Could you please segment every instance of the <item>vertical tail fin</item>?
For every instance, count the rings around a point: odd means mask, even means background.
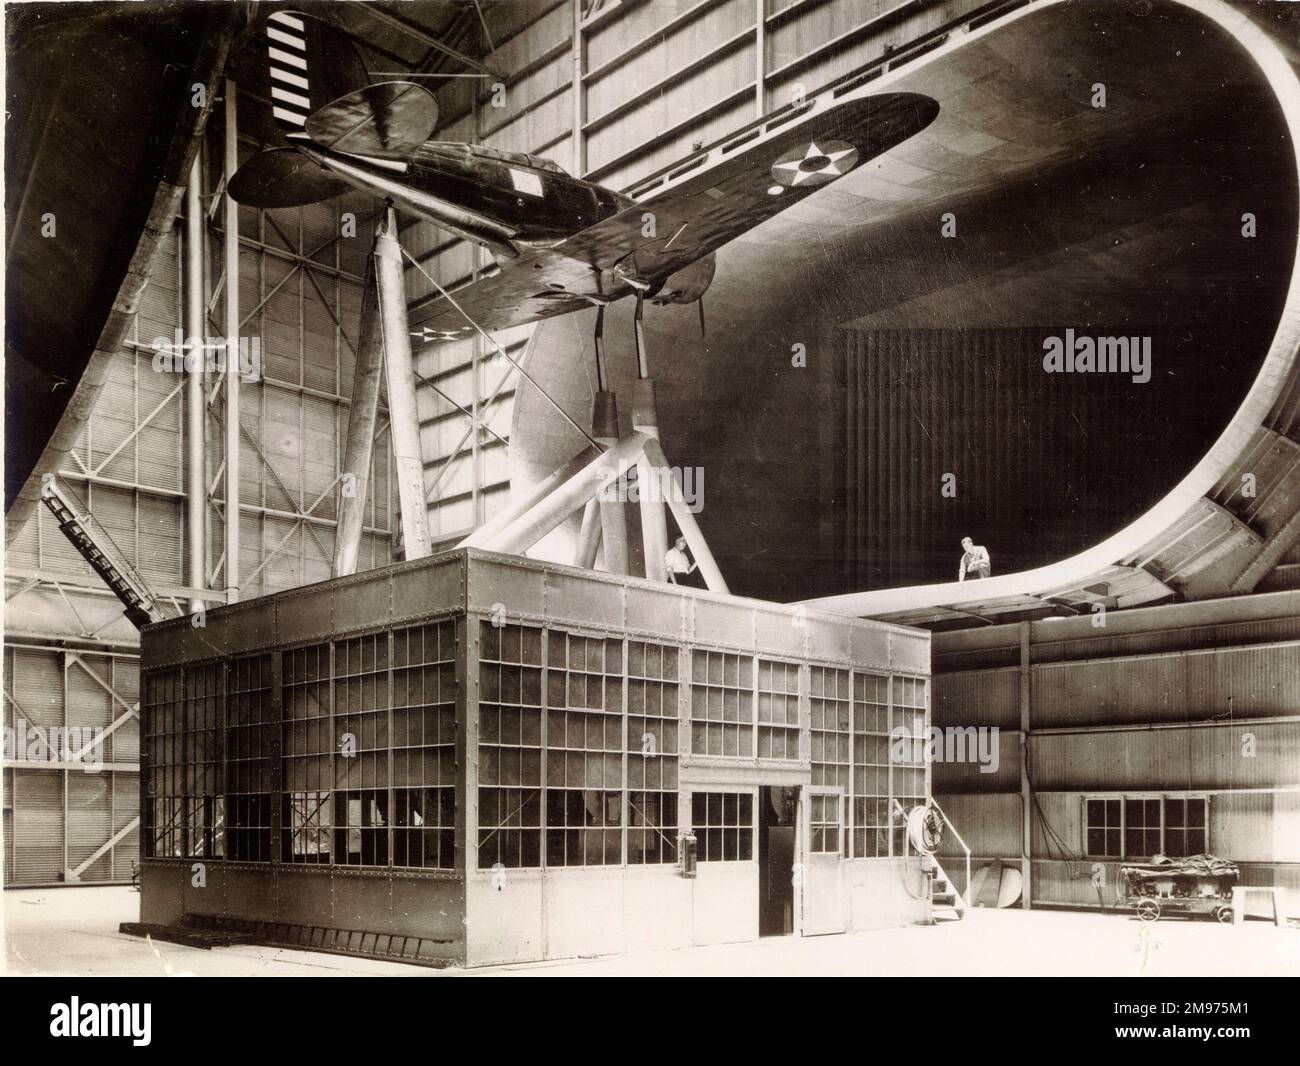
[[[403,157],[430,138],[439,115],[435,99],[424,87],[403,81],[384,81],[372,84],[353,38],[318,18],[294,11],[276,11],[267,17],[265,29],[267,92],[276,124],[284,134],[306,134],[314,142],[351,154]]]
[[[272,115],[284,133],[303,133],[309,115],[338,98],[370,86],[370,79],[354,38],[316,17],[297,11],[275,11],[267,17],[265,26],[266,94],[272,105]]]

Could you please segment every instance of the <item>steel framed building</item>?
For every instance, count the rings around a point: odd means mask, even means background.
[[[464,549],[209,611],[201,628],[181,618],[144,631],[142,926],[198,927],[245,933],[265,942],[428,962],[482,964],[753,939],[763,933],[830,933],[929,919],[930,897],[917,857],[907,852],[901,815],[930,794],[922,747],[928,724],[929,637],[924,632]]]
[[[348,582],[316,585],[329,575],[370,205],[354,197],[334,204],[267,213],[234,207],[224,197],[225,171],[259,147],[265,105],[236,79],[213,110],[192,198],[160,235],[149,282],[119,348],[99,355],[104,381],[79,437],[52,468],[81,496],[161,595],[179,609],[207,604],[206,627],[162,626],[175,652],[145,692],[148,792],[141,808],[138,782],[139,642],[41,510],[13,523],[6,565],[5,725],[92,726],[108,731],[98,775],[79,762],[5,760],[5,884],[126,881],[146,823],[147,921],[258,922],[261,936],[335,951],[483,962],[913,920],[926,914],[896,867],[901,848],[875,804],[916,797],[866,783],[884,764],[864,757],[881,730],[827,728],[863,706],[903,709],[904,679],[921,680],[928,667],[812,652],[812,646],[725,636],[745,631],[744,617],[790,620],[784,609],[659,589],[668,618],[627,609],[638,582],[466,555],[392,568],[393,501],[380,437],[363,564],[381,569]],[[1198,843],[1241,860],[1246,879],[1300,889],[1295,845],[1297,771],[1294,592],[1300,578],[1294,427],[1284,417],[1269,428],[1242,468],[1266,490],[1254,504],[1211,498],[1188,533],[1164,545],[1171,597],[1210,595],[1200,577],[1248,543],[1256,594],[1141,611],[1124,611],[1110,590],[1088,592],[1111,609],[1108,632],[1092,632],[1087,619],[995,624],[975,611],[936,612],[915,621],[983,627],[934,638],[936,725],[998,726],[1030,750],[995,773],[937,768],[934,789],[980,860],[1024,871],[1025,904],[1093,906],[1089,870],[1158,848],[1186,851]],[[1016,1],[707,0],[666,6],[651,2],[343,4],[330,17],[372,42],[374,59],[423,74],[479,74],[449,79],[440,94],[445,134],[554,159],[576,172],[633,192],[786,110],[794,97],[903,70],[915,59],[1019,12],[1024,32],[1051,6]],[[514,373],[479,342],[428,345],[416,353],[430,525],[444,547],[490,518],[508,498]],[[209,374],[197,410],[180,378],[153,373],[154,338],[190,328],[190,297],[197,290],[203,329],[241,328],[262,340],[262,372],[232,397],[227,381]],[[792,698],[799,709],[797,759],[755,750],[750,763],[725,749],[740,723],[693,721],[694,656],[703,654],[703,700]],[[424,223],[408,223],[401,234],[418,263],[406,272],[411,306],[492,268],[470,247]],[[650,759],[633,742],[632,688],[677,685],[679,749]],[[768,790],[800,788],[801,906],[790,905],[756,852],[764,828],[795,861],[794,824]],[[927,525],[921,495],[889,476],[857,478],[873,514]],[[968,363],[1001,325],[947,320],[947,290],[929,307],[944,314],[923,356],[959,351]],[[492,670],[520,681],[519,715],[475,716],[466,700]],[[528,750],[543,780],[536,825],[501,824],[479,839],[485,811],[508,823]],[[397,577],[453,565],[465,568],[434,600],[398,612]],[[891,456],[911,420],[881,415],[878,436],[851,461],[876,474],[901,469]],[[360,713],[359,758],[339,781],[321,744],[327,727]],[[699,878],[680,878],[663,829],[699,828]],[[415,728],[411,704],[395,702],[399,674],[421,671],[420,744],[397,744],[396,727]],[[632,644],[677,648],[677,676],[636,676]],[[623,687],[619,709],[568,705],[567,686]],[[541,582],[542,598],[470,595],[475,567],[488,588],[517,579]],[[858,332],[864,354],[884,350],[908,311],[892,302],[873,335]],[[637,925],[650,884],[674,910],[660,924]],[[1268,745],[1261,761],[1229,761],[1242,730]],[[779,690],[758,660],[798,666],[794,689]],[[613,656],[623,671],[571,669],[571,654]],[[550,678],[564,652],[565,706],[550,707]],[[523,676],[541,670],[541,704],[522,701]],[[617,791],[617,823],[585,793]],[[895,677],[877,701],[853,677]],[[435,897],[455,922],[416,922]],[[795,733],[754,722],[755,746]],[[549,743],[524,744],[525,707]],[[280,626],[281,613],[308,615],[311,633]],[[697,625],[699,603],[726,617],[715,629]],[[565,746],[551,746],[551,713],[564,716]],[[570,715],[582,716],[583,745],[567,744]],[[1015,602],[1021,613],[1088,608]],[[741,821],[748,818],[753,858],[741,860]],[[190,885],[194,860],[205,863],[208,888]],[[609,758],[618,755],[617,790],[605,787]],[[258,620],[247,633],[226,634],[232,619]],[[1092,300],[1089,275],[1077,275],[1077,293]],[[599,915],[599,922],[561,922],[560,915]]]

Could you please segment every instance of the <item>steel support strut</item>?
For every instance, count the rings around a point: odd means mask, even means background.
[[[350,575],[356,571],[367,505],[384,361],[375,285],[374,254],[367,258],[361,317],[360,337],[356,352],[353,386],[340,488],[340,502],[333,568],[334,576]]]
[[[225,339],[226,343],[225,488],[225,590],[227,603],[238,602],[240,590],[240,535],[241,513],[240,480],[240,440],[239,277],[239,206],[228,193],[229,180],[238,167],[237,110],[237,87],[233,79],[226,79],[225,86],[224,164],[226,179],[224,202]]]
[[[592,428],[594,437],[605,450],[611,449],[617,441],[619,433],[616,395],[609,387],[604,338],[604,306],[597,306],[594,342],[596,360],[597,390],[593,400]],[[599,500],[600,540],[605,570],[614,574],[625,574],[629,573],[626,507],[615,490],[603,495],[610,497]],[[584,559],[591,546],[587,541],[581,541],[579,559]],[[592,564],[579,561],[578,565],[593,565],[595,557],[592,551]]]
[[[656,476],[656,467],[643,451],[637,458],[637,475],[645,575],[648,579],[666,581],[665,558],[667,547],[667,528],[665,511]],[[637,432],[658,441],[659,435],[655,383],[650,374],[643,324],[644,295],[637,291],[634,328],[638,373],[633,396],[633,428]]]
[[[409,560],[429,556],[430,543],[412,359],[401,251],[395,210],[389,205],[377,234],[373,256],[386,375],[391,440],[398,482],[404,557]]]
[[[186,456],[186,541],[187,583],[191,588],[202,589],[206,584],[206,485],[204,361],[206,350],[202,347],[206,333],[204,283],[204,217],[201,203],[202,153],[196,153],[185,194],[184,262],[185,332],[189,344],[200,346],[188,351],[185,382],[185,435],[188,448]],[[190,598],[189,613],[202,611],[205,605],[201,597]]]

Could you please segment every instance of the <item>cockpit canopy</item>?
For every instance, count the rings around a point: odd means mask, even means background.
[[[481,156],[532,168],[557,173],[567,173],[564,169],[552,160],[532,154],[506,151],[482,145],[466,145],[470,152]]]

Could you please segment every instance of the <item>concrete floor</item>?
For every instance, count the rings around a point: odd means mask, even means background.
[[[527,976],[721,975],[969,975],[1114,976],[1247,975],[1300,976],[1300,930],[1253,921],[1236,928],[1205,921],[1164,920],[1148,927],[1128,916],[1056,911],[975,911],[967,921],[839,936],[775,938],[753,943],[485,969],[473,973]],[[162,976],[166,974],[208,976],[434,976],[466,973],[307,952],[247,946],[207,950],[144,941],[118,933],[118,923],[137,918],[139,895],[127,887],[90,887],[5,891],[3,897],[5,972],[16,975]]]

